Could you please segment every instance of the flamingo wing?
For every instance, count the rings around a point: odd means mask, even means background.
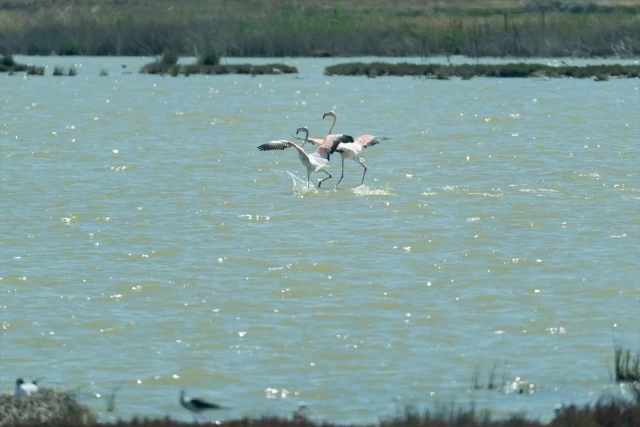
[[[260,151],[275,150],[283,150],[292,146],[292,142],[287,140],[275,140],[261,145],[257,147]]]
[[[313,145],[319,145],[325,140],[322,138],[307,138],[307,142]],[[294,136],[294,138],[301,141],[305,141],[305,138],[297,137],[299,136]]]
[[[299,152],[300,156],[306,158],[308,161],[309,157],[307,153],[306,153],[302,147],[291,141],[285,140],[275,140],[261,145],[257,147],[260,151],[277,150],[283,150],[290,147],[294,148]]]
[[[352,136],[340,134],[330,134],[332,135],[327,135],[316,151],[319,154],[324,158],[329,159],[330,154],[333,154],[336,150],[339,144],[344,143],[351,143],[355,141]]]
[[[386,137],[378,137],[371,135],[360,135],[354,139],[354,142],[364,148],[378,144],[385,140],[389,140],[392,138]]]

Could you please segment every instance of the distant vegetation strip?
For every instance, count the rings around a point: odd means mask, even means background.
[[[30,75],[44,75],[45,67],[22,64],[16,62],[11,55],[5,56],[0,56],[0,73],[5,73],[25,72]]]
[[[264,64],[260,65],[254,64],[220,64],[220,55],[214,50],[208,48],[199,55],[195,64],[178,64],[179,56],[175,51],[167,50],[153,62],[145,65],[141,68],[140,72],[144,74],[168,74],[176,76],[181,74],[187,76],[191,74],[248,74],[252,75],[273,74],[289,74],[298,73],[297,68],[283,64]]]
[[[224,74],[243,74],[252,75],[275,74],[286,74],[299,73],[296,67],[280,64],[266,64],[262,65],[244,64],[211,65],[193,64],[182,65],[178,64],[164,64],[157,62],[153,62],[142,67],[140,72],[144,74],[168,74],[174,76],[180,75],[203,74],[215,75]]]
[[[179,2],[167,0],[60,0],[52,1],[24,0],[0,0],[0,53],[39,55],[123,55],[127,56],[158,55],[169,49],[182,55],[197,56],[205,49],[213,49],[223,56],[257,57],[310,56],[421,56],[444,55],[536,57],[592,57],[599,56],[630,57],[640,55],[640,3],[632,0],[607,1],[603,0],[430,0],[360,1],[282,0],[187,0]]]
[[[477,77],[500,77],[504,78],[517,77],[547,77],[552,78],[565,77],[606,79],[610,77],[640,78],[640,65],[601,65],[579,66],[551,66],[542,64],[528,63],[486,64],[468,64],[454,65],[376,62],[368,63],[357,62],[337,64],[325,68],[324,75],[357,76],[377,77],[382,76],[417,76],[444,79],[452,77],[459,77],[466,79]]]

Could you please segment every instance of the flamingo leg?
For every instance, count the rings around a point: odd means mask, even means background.
[[[363,185],[365,176],[367,171],[367,169],[366,165],[362,163],[360,159],[358,159],[358,162],[362,167],[363,165],[364,171],[362,179],[361,185]]]
[[[331,178],[332,176],[325,170],[322,171],[324,172],[329,176],[324,179],[319,181],[318,186],[319,189],[322,183],[323,182]]]
[[[309,172],[308,175],[308,181],[307,179],[308,189],[310,185],[310,173],[312,172]]]
[[[337,189],[338,185],[341,181],[343,179],[344,173],[344,157],[342,157],[342,167],[341,176],[339,180],[336,184],[334,188],[335,189]]]

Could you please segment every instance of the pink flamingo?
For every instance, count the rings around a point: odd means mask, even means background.
[[[323,182],[332,177],[325,169],[328,165],[330,155],[334,153],[339,144],[344,143],[351,143],[355,140],[350,135],[328,135],[325,139],[320,141],[315,152],[307,154],[302,147],[291,141],[285,140],[274,140],[256,147],[261,151],[274,150],[283,150],[290,147],[294,147],[298,151],[300,160],[307,170],[308,176],[308,187],[310,184],[310,173],[324,171],[328,176],[318,182],[318,189]],[[305,132],[305,137],[302,146],[309,140],[308,136],[309,132],[308,128],[303,126],[297,129],[296,135],[301,132]]]
[[[342,158],[342,167],[341,176],[334,188],[335,190],[343,178],[344,174],[344,162],[345,158],[349,158],[358,163],[364,168],[364,171],[361,183],[363,185],[367,169],[364,158],[360,156],[360,152],[365,148],[378,144],[383,141],[392,139],[388,137],[379,137],[364,134],[354,138],[354,141],[350,143],[342,143],[338,145],[336,151],[340,153]],[[333,122],[328,132],[330,136],[336,123],[337,119],[336,113],[333,110],[322,115],[324,120],[327,117],[333,117]],[[313,144],[318,144],[323,140],[319,138],[307,138],[307,141]]]

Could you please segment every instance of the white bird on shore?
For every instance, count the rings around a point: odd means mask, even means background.
[[[33,394],[38,392],[38,387],[35,381],[26,384],[22,378],[18,378],[16,381],[16,386],[14,394],[16,396],[30,397]]]
[[[287,140],[278,140],[263,144],[257,147],[260,151],[277,150],[283,150],[290,147],[294,147],[298,151],[300,160],[306,168],[308,176],[307,183],[309,187],[310,184],[310,173],[324,171],[328,176],[318,182],[318,189],[323,182],[332,177],[325,169],[328,165],[330,155],[334,153],[339,144],[353,142],[353,138],[348,135],[332,135],[330,134],[318,143],[318,147],[314,153],[307,154],[302,147],[291,141]],[[303,126],[297,129],[296,135],[301,132],[305,132],[305,142],[307,142],[309,133],[308,128]]]
[[[201,399],[188,397],[185,390],[181,390],[180,395],[180,405],[192,412],[194,421],[197,421],[197,417],[199,413],[208,410],[220,410],[231,409],[214,403],[211,403]]]

